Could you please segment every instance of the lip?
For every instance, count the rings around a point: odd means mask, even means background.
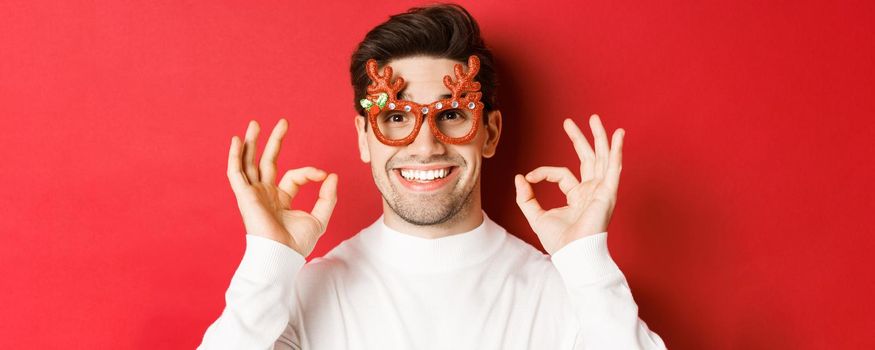
[[[392,173],[394,173],[398,181],[407,189],[416,192],[427,192],[439,190],[444,187],[459,176],[458,167],[449,165],[417,165],[413,166],[405,166],[392,169]],[[401,174],[401,169],[426,170],[444,169],[445,168],[450,168],[450,172],[446,177],[425,183],[405,179]]]
[[[434,163],[436,164],[419,165],[399,166],[392,169],[394,171],[403,169],[420,170],[434,170],[448,168],[458,168],[451,164],[440,164]]]

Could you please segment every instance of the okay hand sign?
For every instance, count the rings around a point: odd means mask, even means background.
[[[311,253],[319,237],[325,232],[337,199],[337,176],[312,167],[306,167],[287,171],[276,186],[276,163],[282,140],[288,128],[287,120],[281,119],[271,133],[260,161],[259,166],[255,165],[256,142],[260,126],[254,121],[250,122],[245,135],[245,142],[241,143],[237,136],[232,137],[227,174],[241,213],[247,233],[268,238],[285,244],[305,257]],[[299,188],[310,181],[322,182],[318,198],[311,212],[291,209],[290,205]]]
[[[552,254],[574,240],[598,233],[606,231],[615,205],[621,169],[622,146],[625,130],[617,129],[612,136],[611,146],[609,147],[606,133],[598,116],[594,114],[590,118],[589,122],[594,138],[595,152],[581,131],[571,119],[564,120],[564,128],[572,142],[580,161],[580,181],[568,168],[542,166],[530,172],[525,176],[517,175],[515,179],[517,203],[535,233],[548,253]],[[545,210],[540,206],[534,195],[531,183],[537,183],[545,180],[557,184],[566,197],[567,206]]]

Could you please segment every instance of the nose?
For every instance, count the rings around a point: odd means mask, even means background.
[[[415,155],[426,159],[433,155],[442,154],[446,152],[446,147],[440,140],[436,138],[431,130],[428,121],[424,121],[415,139],[407,146],[407,150],[411,155]]]

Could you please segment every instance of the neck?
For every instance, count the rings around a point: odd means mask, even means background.
[[[383,204],[384,214],[384,223],[390,228],[399,232],[422,238],[434,239],[471,231],[481,225],[484,219],[483,215],[479,188],[476,188],[471,194],[472,198],[468,205],[464,205],[454,216],[445,222],[439,224],[429,225],[417,225],[406,221],[395,213],[384,200]]]

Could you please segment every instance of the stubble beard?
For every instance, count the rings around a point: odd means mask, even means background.
[[[372,167],[372,171],[375,179],[379,179],[376,172],[380,171],[387,176],[386,181],[375,181],[384,200],[395,214],[408,223],[419,226],[448,225],[462,220],[464,215],[468,212],[473,202],[476,181],[472,181],[465,189],[461,187],[461,175],[457,178],[455,183],[449,185],[453,187],[451,191],[431,194],[405,194],[405,190],[398,188],[399,184],[395,183],[390,177],[395,176],[389,161],[385,169],[376,169]],[[464,174],[467,169],[467,164],[462,160],[460,165],[453,171],[460,171],[460,175]]]

